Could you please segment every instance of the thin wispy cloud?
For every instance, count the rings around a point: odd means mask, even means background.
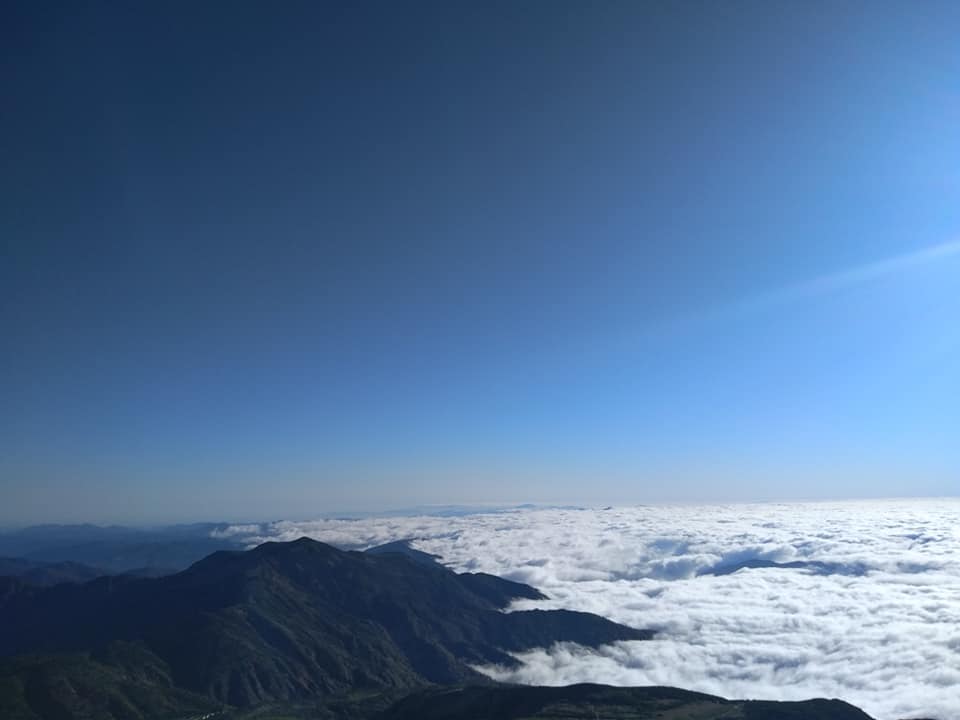
[[[755,292],[727,302],[720,302],[666,317],[650,325],[638,336],[635,329],[620,333],[579,352],[588,358],[637,352],[639,338],[655,345],[671,335],[697,335],[712,326],[722,327],[755,316],[765,316],[845,291],[868,287],[873,283],[903,276],[921,269],[933,267],[938,263],[960,258],[960,240],[953,240],[907,253],[868,262],[765,291]]]
[[[955,256],[960,256],[960,240],[955,240],[899,255],[816,277],[806,281],[791,285],[746,300],[740,305],[744,309],[756,309],[799,301],[865,285],[875,281],[898,276],[920,267],[933,264],[939,261]]]

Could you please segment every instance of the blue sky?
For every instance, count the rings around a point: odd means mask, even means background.
[[[451,502],[647,502],[956,494],[960,457],[960,123],[958,9],[954,3],[413,3],[292,3],[201,7],[174,3],[142,8],[16,3],[4,9],[1,76],[8,100],[2,139],[0,426],[0,523],[261,518]]]

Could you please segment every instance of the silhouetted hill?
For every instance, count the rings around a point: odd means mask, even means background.
[[[273,704],[244,709],[231,708],[170,685],[162,665],[150,666],[155,678],[126,674],[113,667],[82,656],[66,656],[37,660],[0,662],[0,716],[7,720],[87,720],[174,720],[321,720],[587,720],[608,719],[638,720],[873,720],[865,713],[843,701],[819,699],[796,702],[734,700],[668,687],[615,687],[585,684],[562,687],[500,686],[491,683],[481,686],[435,686],[404,695],[402,691],[325,696],[308,702]]]
[[[374,554],[393,553],[397,553],[405,555],[411,559],[429,565],[439,564],[439,556],[414,549],[410,544],[410,540],[400,540],[369,548],[365,552]]]
[[[378,716],[378,720],[523,720],[537,718],[572,720],[595,720],[599,718],[621,718],[633,720],[662,720],[668,718],[706,720],[741,718],[745,720],[872,720],[864,712],[842,701],[817,699],[800,702],[732,701],[709,695],[672,688],[658,687],[627,688],[581,684],[564,687],[501,686],[433,688],[414,693],[400,700]]]
[[[9,576],[19,578],[25,582],[33,585],[50,586],[65,582],[86,582],[107,573],[103,570],[78,563],[68,561],[55,563],[34,561],[22,558],[0,558],[0,576]]]
[[[862,576],[868,571],[868,567],[863,563],[858,562],[850,563],[836,563],[817,561],[797,561],[779,562],[766,559],[754,558],[749,558],[741,561],[723,564],[702,570],[697,574],[702,575],[708,574],[720,576],[733,574],[742,570],[763,569],[786,569],[803,570],[812,574],[825,575],[839,575]]]
[[[38,588],[6,579],[0,580],[0,654],[94,651],[100,658],[120,641],[135,644],[167,667],[174,686],[238,706],[367,690],[413,687],[427,682],[444,683],[485,680],[469,666],[474,663],[515,662],[507,652],[565,640],[593,645],[626,639],[647,639],[650,632],[621,626],[594,615],[564,611],[500,612],[515,597],[540,597],[534,588],[487,575],[459,575],[438,565],[425,565],[401,554],[346,552],[305,538],[291,543],[268,543],[248,552],[217,552],[180,573],[163,578],[103,577],[85,584]],[[126,660],[120,666],[138,671],[140,660]]]

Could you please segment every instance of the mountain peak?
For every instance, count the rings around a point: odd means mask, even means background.
[[[269,541],[261,544],[252,549],[254,552],[265,553],[284,553],[302,551],[306,550],[313,551],[320,551],[340,553],[345,552],[336,547],[311,538],[306,536],[303,536],[295,540],[285,542],[281,541]]]

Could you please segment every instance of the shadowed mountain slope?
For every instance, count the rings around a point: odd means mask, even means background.
[[[378,716],[378,720],[559,720],[589,720],[617,718],[635,720],[863,720],[872,720],[864,712],[842,701],[817,699],[800,702],[732,701],[709,695],[665,687],[620,688],[600,685],[581,684],[564,687],[497,686],[454,688],[433,688],[414,693],[400,700]]]
[[[562,611],[500,612],[515,597],[541,597],[534,588],[487,575],[459,575],[438,565],[427,565],[397,553],[345,552],[305,538],[291,543],[268,543],[246,552],[219,551],[177,574],[162,578],[103,577],[85,584],[38,588],[0,578],[0,654],[90,652],[132,672],[139,672],[148,657],[165,668],[172,686],[236,706],[332,695],[358,690],[378,690],[414,687],[428,682],[447,683],[484,680],[470,664],[515,662],[508,652],[565,640],[593,646],[618,640],[650,638],[651,632],[621,626],[591,614]],[[119,641],[141,648],[144,653],[110,657]]]
[[[86,582],[108,573],[100,569],[69,561],[55,562],[47,562],[35,561],[22,558],[5,558],[0,558],[0,576],[18,577],[25,582],[33,585],[50,586],[66,582]]]
[[[172,684],[167,666],[158,659],[136,648],[119,646],[113,651],[127,656],[123,664],[100,662],[86,655],[31,656],[0,660],[0,717],[4,720],[146,720],[173,718],[198,718],[221,709],[221,704],[203,696],[176,688]]]

